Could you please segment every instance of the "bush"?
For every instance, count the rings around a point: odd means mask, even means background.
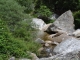
[[[42,16],[48,17],[52,14],[49,8],[46,8],[48,7],[43,5],[41,6],[40,7],[36,12],[37,12],[37,15]]]
[[[44,5],[41,5],[40,8],[36,9],[35,13],[34,14],[35,16],[43,20],[44,20],[45,23],[50,23],[51,19],[49,18],[51,14],[52,16],[52,13],[48,7]]]
[[[80,10],[73,13],[73,14],[75,21],[74,20],[76,30],[78,28],[80,28]]]
[[[26,52],[26,43],[25,45],[24,41],[17,39],[16,39],[13,37],[11,35],[6,27],[6,24],[3,23],[1,19],[0,22],[0,49],[1,47],[0,53],[0,57],[1,55],[4,60],[5,60],[9,57],[11,56],[20,57],[25,57],[27,53]],[[5,55],[6,58],[4,58]]]
[[[26,42],[25,40],[22,40],[21,38],[16,38],[12,36],[12,34],[9,32],[8,28],[7,28],[6,23],[3,22],[2,20],[0,20],[0,48],[2,49],[0,50],[0,56],[1,58],[0,59],[3,59],[3,60],[8,60],[9,57],[11,57],[11,56],[15,56],[16,58],[20,58],[20,57],[26,57],[26,58],[30,58],[30,55],[28,54],[27,51],[34,52],[34,53],[38,53],[36,51],[39,48],[39,45],[33,42],[32,40],[30,40]],[[30,36],[31,37],[31,36]],[[31,39],[31,38],[30,38]],[[32,43],[31,43],[32,42]]]
[[[16,23],[17,25],[17,22],[24,19],[25,17],[23,11],[24,13],[24,7],[23,7],[20,5],[14,0],[6,0],[8,1],[4,0],[0,0],[0,17],[1,19],[6,21],[7,22],[9,26],[14,27],[15,25]]]
[[[25,12],[26,13],[30,13],[34,11],[34,8],[37,0],[16,0],[20,5],[25,7],[24,13]]]

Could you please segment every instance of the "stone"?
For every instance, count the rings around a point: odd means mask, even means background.
[[[59,17],[58,15],[54,13],[55,14],[51,15],[50,19],[55,20]]]
[[[80,51],[80,40],[77,39],[73,37],[71,38],[70,38],[61,42],[61,43],[54,48],[54,52],[56,52],[56,53],[65,55],[69,53],[75,54],[76,53]]]
[[[53,32],[55,28],[56,29],[60,29],[69,33],[73,33],[74,31],[74,26],[73,22],[74,24],[74,19],[72,15],[72,12],[70,10],[64,13],[57,19],[55,19],[57,20],[53,22],[53,24],[48,27],[47,31],[49,32]]]
[[[23,58],[21,59],[18,60],[30,60],[32,59]]]
[[[40,57],[48,57],[53,55],[54,53],[52,51],[56,45],[54,42],[50,41],[44,41],[44,43],[42,43],[42,47],[38,50],[39,52]]]
[[[36,29],[42,30],[42,29],[46,24],[42,19],[34,18],[32,20],[32,27]]]
[[[56,34],[55,35],[53,34],[49,36],[48,35],[48,39],[54,42],[60,43],[65,40],[71,38],[73,36],[69,36],[66,34],[60,34],[62,35]]]
[[[73,32],[73,36],[79,38],[80,38],[80,29],[77,29],[77,30]]]
[[[40,44],[45,42],[43,41],[45,40],[43,40],[39,38],[38,37],[35,41],[35,42]]]
[[[15,57],[12,57],[8,60],[15,60]]]
[[[39,38],[45,41],[49,39],[46,38],[50,35],[42,30],[39,30],[37,34],[37,38]]]
[[[51,23],[44,25],[45,26],[41,29],[45,32],[52,23]]]

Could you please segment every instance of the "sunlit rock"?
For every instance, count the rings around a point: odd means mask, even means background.
[[[80,38],[80,29],[77,29],[74,33],[73,31],[73,36],[79,38]]]
[[[57,52],[55,53],[66,55],[67,53],[71,53],[74,54],[79,52],[80,50],[80,40],[78,40],[74,38],[70,38],[62,42],[56,47],[54,48],[54,52]]]
[[[73,33],[74,31],[74,26],[73,22],[74,24],[74,19],[72,15],[72,12],[70,10],[64,13],[57,19],[56,18],[56,22],[55,20],[52,25],[50,25],[47,31],[49,32],[53,32],[55,28],[56,29],[60,29],[69,33]]]
[[[42,28],[45,27],[43,26],[47,24],[41,19],[35,18],[32,19],[32,24],[33,26],[32,27],[36,29],[42,30]]]

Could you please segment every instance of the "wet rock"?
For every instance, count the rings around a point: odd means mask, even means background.
[[[72,12],[70,10],[64,13],[57,19],[55,20],[57,21],[53,22],[53,24],[49,26],[49,29],[48,27],[47,32],[52,32],[56,29],[60,29],[69,33],[75,32],[74,31],[74,26],[73,22],[74,24],[74,19],[72,15]]]

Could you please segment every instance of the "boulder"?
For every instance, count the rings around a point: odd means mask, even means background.
[[[34,18],[32,20],[32,24],[33,26],[32,27],[36,29],[42,30],[42,29],[46,24],[42,19]]]
[[[80,29],[77,29],[77,30],[73,32],[73,36],[77,38],[80,38]]]
[[[74,26],[73,22],[74,24],[74,19],[72,15],[72,12],[70,10],[64,13],[57,19],[55,19],[57,20],[53,22],[53,24],[48,27],[47,32],[52,32],[56,29],[60,29],[69,33],[73,33],[74,31]]]
[[[69,53],[75,54],[79,52],[80,50],[80,40],[77,39],[72,37],[73,38],[70,38],[61,42],[59,45],[54,48],[54,52],[58,53],[56,54],[61,54],[65,55]]]

